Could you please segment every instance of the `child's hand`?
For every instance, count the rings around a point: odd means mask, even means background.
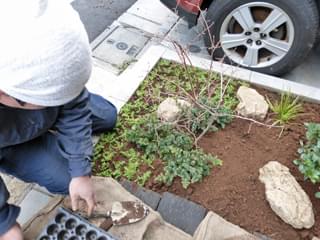
[[[71,201],[71,203],[73,211],[77,211],[78,209],[78,204],[80,199],[82,199],[86,201],[88,209],[88,215],[89,217],[92,213],[96,205],[95,195],[91,179],[89,176],[84,176],[80,177],[77,177],[72,179],[69,186],[69,190]]]

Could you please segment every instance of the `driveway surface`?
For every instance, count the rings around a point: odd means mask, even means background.
[[[88,33],[90,42],[91,42],[99,35],[109,26],[121,15],[133,4],[137,1],[135,0],[73,0],[72,5],[79,13]]]

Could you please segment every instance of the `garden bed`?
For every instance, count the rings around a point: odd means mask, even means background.
[[[151,135],[155,131],[138,131],[158,123],[154,116],[159,104],[168,97],[174,97],[178,95],[189,96],[199,96],[203,86],[212,101],[218,102],[222,92],[219,88],[221,81],[221,76],[193,68],[185,69],[182,65],[161,60],[147,78],[129,102],[123,108],[119,117],[119,122],[115,131],[102,136],[95,150],[95,161],[94,170],[96,175],[103,176],[111,176],[117,179],[125,178],[158,192],[168,191],[196,202],[217,213],[229,221],[242,227],[250,232],[257,232],[267,235],[274,240],[295,239],[311,239],[313,235],[320,235],[320,200],[316,199],[314,195],[318,190],[316,185],[304,180],[293,160],[299,158],[297,151],[300,146],[299,140],[305,140],[306,132],[304,122],[320,122],[320,105],[303,102],[303,113],[283,128],[271,128],[256,124],[250,121],[234,117],[229,124],[229,119],[223,118],[216,123],[214,131],[209,131],[197,142],[198,148],[189,148],[191,136],[188,130],[183,135],[176,134],[173,127],[161,128],[161,134],[172,136],[156,143]],[[265,197],[264,185],[259,181],[259,169],[270,161],[277,161],[288,167],[293,175],[301,185],[312,201],[316,218],[316,225],[310,230],[296,230],[282,221],[271,209]],[[234,80],[224,79],[228,86],[223,94],[223,109],[233,111],[238,103],[235,96],[238,88],[242,83]],[[172,172],[172,167],[181,169],[178,163],[181,159],[181,164],[191,164],[188,169],[194,173],[181,177],[176,177]],[[278,95],[262,89],[256,88],[260,94],[267,97],[272,101],[279,99]],[[177,162],[170,158],[173,154],[165,151],[173,144],[178,144],[180,153],[174,156]],[[269,125],[273,123],[274,116],[271,112],[263,123]],[[201,121],[193,128],[206,129]],[[204,165],[196,160],[200,159],[208,164]],[[208,80],[214,84],[208,85]]]

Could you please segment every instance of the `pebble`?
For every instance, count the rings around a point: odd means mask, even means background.
[[[190,186],[187,190],[187,192],[190,196],[194,191],[192,187],[191,187]]]

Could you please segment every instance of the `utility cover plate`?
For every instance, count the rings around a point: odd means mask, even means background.
[[[119,70],[124,70],[123,68],[135,59],[135,58],[141,51],[150,39],[150,38],[144,36],[142,32],[136,29],[130,28],[125,28],[121,26],[117,28],[100,43],[98,45],[93,51],[93,57],[101,61],[111,65]]]

